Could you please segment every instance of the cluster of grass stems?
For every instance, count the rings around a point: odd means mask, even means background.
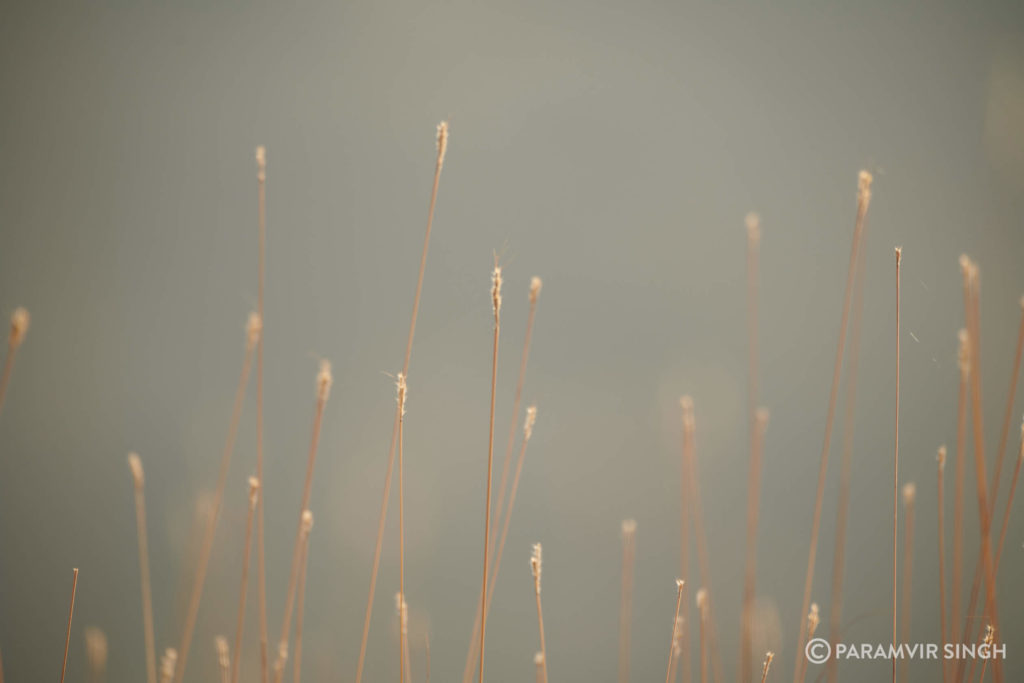
[[[210,510],[205,519],[180,641],[157,661],[142,460],[135,452],[128,456],[135,499],[146,676],[148,683],[181,683],[184,679],[251,369],[256,367],[256,474],[249,478],[241,578],[233,644],[221,635],[215,639],[216,662],[221,683],[238,683],[253,537],[256,546],[260,671],[261,683],[283,682],[294,632],[293,677],[300,681],[305,590],[312,524],[311,490],[323,416],[332,383],[331,364],[323,360],[317,373],[313,422],[279,641],[273,659],[268,646],[263,501],[263,353],[266,220],[266,152],[257,147],[258,304],[246,327],[243,360]],[[980,379],[980,280],[978,266],[966,256],[961,257],[965,326],[960,330],[951,564],[947,586],[945,510],[945,445],[937,449],[940,631],[943,643],[993,642],[998,632],[997,576],[1016,488],[1024,456],[1024,427],[995,544],[993,525],[1024,342],[1024,303],[992,479],[987,478]],[[865,237],[873,177],[864,170],[859,175],[855,218],[817,479],[793,673],[794,683],[804,683],[808,672],[803,646],[815,635],[821,618],[818,604],[811,601],[830,447],[844,366],[846,375],[828,638],[834,644],[841,639],[846,535],[850,503],[858,365],[865,284]],[[492,508],[495,420],[503,277],[496,256],[491,278],[493,339],[479,610],[468,643],[462,682],[484,681],[487,622],[527,450],[538,414],[535,405],[525,411],[518,457],[512,470],[522,399],[541,280],[533,277],[528,292],[529,308],[496,502]],[[691,634],[687,594],[691,537],[696,549],[699,583],[695,596],[697,615],[697,664],[701,683],[724,681],[715,620],[714,589],[699,484],[694,399],[681,397],[680,565],[665,682],[692,681]],[[749,448],[745,552],[737,670],[741,681],[768,680],[775,654],[767,651],[757,673],[754,643],[759,499],[768,413],[758,400],[758,277],[761,224],[753,212],[746,217],[747,239],[748,428]],[[412,682],[405,579],[404,430],[411,356],[439,184],[448,144],[448,126],[438,125],[436,166],[402,369],[397,376],[397,403],[389,449],[355,681],[362,682],[397,447],[398,462],[399,582],[396,603],[400,627],[397,657],[400,683]],[[900,338],[902,248],[895,248],[895,368],[892,567],[892,645],[910,642],[915,484],[900,482],[899,458]],[[619,629],[618,682],[629,682],[637,522],[631,519],[623,521]],[[968,425],[972,434],[979,517],[979,547],[967,605],[964,610],[964,515]],[[539,648],[534,657],[537,683],[548,682],[548,662],[541,597],[542,547],[536,543],[530,560],[538,623]],[[0,410],[4,403],[15,359],[29,328],[29,312],[19,307],[13,314],[0,384]],[[86,653],[91,681],[104,680],[108,654],[104,632],[86,628]],[[975,680],[974,660],[941,661],[942,683],[985,680],[987,659]],[[61,673],[66,674],[79,570],[74,568]],[[908,681],[908,661],[892,659],[892,680]],[[838,679],[838,663],[832,658],[823,673],[831,683]],[[430,681],[430,640],[424,635],[425,681]],[[904,570],[900,579],[900,499],[904,508],[902,561]],[[997,657],[992,664],[994,681],[1003,681],[1002,662]]]

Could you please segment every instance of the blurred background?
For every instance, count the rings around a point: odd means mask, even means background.
[[[1007,394],[1024,286],[1024,13],[1018,3],[809,3],[526,2],[182,3],[12,3],[0,9],[0,316],[23,304],[33,315],[0,419],[0,644],[7,681],[53,680],[60,668],[72,566],[81,568],[68,668],[69,680],[86,679],[85,627],[108,634],[110,680],[140,680],[145,671],[132,483],[125,455],[138,450],[146,470],[157,648],[178,647],[198,539],[197,513],[212,494],[243,354],[245,317],[256,305],[256,144],[267,145],[267,283],[265,312],[267,595],[272,643],[279,631],[312,418],[318,358],[335,364],[313,487],[303,673],[308,681],[354,680],[395,399],[393,376],[401,368],[434,164],[436,122],[452,122],[411,366],[406,431],[406,581],[413,677],[425,676],[423,637],[429,632],[434,679],[458,681],[479,602],[491,362],[490,274],[495,250],[505,267],[495,469],[503,456],[526,317],[530,276],[544,277],[523,398],[539,409],[487,630],[487,679],[529,680],[538,639],[528,560],[532,542],[544,543],[544,603],[550,677],[565,682],[615,679],[622,519],[638,520],[632,678],[657,681],[665,666],[680,562],[680,394],[695,397],[702,491],[723,665],[729,681],[736,675],[747,487],[745,213],[761,213],[760,403],[769,408],[760,512],[758,595],[780,624],[766,645],[777,650],[771,681],[792,673],[822,436],[853,226],[857,171],[876,176],[866,240],[866,282],[845,592],[844,641],[890,641],[895,247],[903,250],[902,480],[918,484],[911,641],[939,640],[935,449],[956,444],[957,330],[964,324],[958,256],[967,251],[981,266],[985,431],[990,473]],[[213,636],[233,633],[249,476],[255,468],[254,383],[250,385],[186,679],[217,681]],[[392,495],[365,680],[397,679],[397,501]],[[1024,514],[1014,514],[1000,571],[1001,638],[1008,646],[1007,681],[1024,677],[1024,614],[1019,610]],[[813,596],[828,623],[840,445],[839,419],[831,454]],[[968,466],[965,580],[974,566],[978,534],[973,468]],[[258,677],[255,590],[248,601],[242,679]],[[889,662],[853,662],[839,668],[846,679],[878,680]],[[1003,492],[1018,444],[1019,403],[1014,407]],[[936,662],[913,663],[911,678],[936,680]],[[947,530],[952,528],[952,465],[947,468]]]

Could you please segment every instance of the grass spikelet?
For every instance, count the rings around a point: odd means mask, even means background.
[[[770,651],[766,653],[766,655],[762,669],[762,674],[761,683],[766,683],[769,670],[772,662],[774,658],[774,653]]]

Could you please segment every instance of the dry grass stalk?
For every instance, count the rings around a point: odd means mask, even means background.
[[[396,593],[395,598],[396,614],[399,621],[399,627],[400,643],[405,643],[402,646],[402,653],[403,657],[400,661],[401,671],[400,675],[410,682],[412,679],[410,665],[410,660],[408,644],[408,604],[401,597],[400,593]]]
[[[820,612],[817,603],[812,603],[807,617],[808,635],[809,638],[813,638],[816,631],[820,623]]]
[[[843,593],[845,578],[845,556],[852,473],[852,460],[855,432],[855,420],[859,367],[860,345],[863,315],[866,260],[865,247],[867,228],[865,224],[861,237],[862,246],[858,253],[855,279],[852,317],[845,387],[839,489],[838,493],[832,583],[831,605],[829,612],[829,637],[833,647],[840,639]],[[838,658],[829,658],[826,668],[829,683],[835,683],[838,679]]]
[[[809,608],[813,584],[816,555],[828,460],[846,336],[856,265],[867,212],[870,204],[872,176],[866,171],[861,171],[858,178],[857,210],[844,295],[836,355],[833,370],[817,484],[806,575],[800,615],[805,614]],[[795,658],[794,683],[801,683],[805,669],[803,653],[806,635],[806,625],[801,615]]]
[[[619,633],[619,672],[618,677],[619,683],[628,683],[629,675],[630,639],[632,615],[633,571],[635,560],[635,540],[636,522],[632,518],[622,522],[621,530],[623,547],[622,556]]]
[[[1008,526],[1009,522],[1009,518],[1022,464],[1024,464],[1024,423],[1022,423],[1021,430],[1021,438],[1019,454],[1016,462],[1004,511],[1003,519],[996,551],[995,567],[996,577],[997,577]]]
[[[161,659],[160,683],[170,683],[174,677],[175,673],[178,655],[176,649],[172,648],[167,648]]]
[[[2,373],[0,377],[0,412],[2,409],[16,354],[26,335],[30,324],[30,315],[24,307],[18,307],[12,314],[10,331],[8,341],[8,348]]]
[[[280,683],[283,673],[283,666],[287,659],[288,641],[303,550],[307,534],[307,525],[311,526],[311,521],[307,523],[307,517],[311,520],[309,508],[313,475],[322,423],[323,414],[333,381],[330,362],[322,359],[316,380],[316,406],[301,502],[301,506],[285,604],[285,610],[279,643],[279,656],[280,667],[275,666],[275,682]]]
[[[986,472],[981,400],[980,369],[980,286],[977,266],[967,258],[960,263],[964,273],[965,314],[968,322],[969,354],[971,364],[970,381],[973,442],[981,535],[980,563],[983,567],[986,598],[984,613],[993,625],[999,624],[995,596],[994,566],[991,545],[991,521]],[[997,661],[994,666],[994,675],[997,683],[1002,683],[1001,664]],[[968,613],[973,612],[973,606],[968,606]]]
[[[405,625],[405,608],[404,571],[405,564],[404,547],[404,427],[405,404],[407,391],[406,381],[403,374],[399,373],[397,379],[397,396],[399,416],[398,447],[399,516],[399,586],[398,602],[401,622],[399,656],[400,679],[401,683],[405,683],[407,636]]]
[[[707,638],[710,657],[711,669],[715,683],[720,683],[722,679],[711,601],[711,570],[700,495],[698,466],[695,451],[695,420],[693,399],[689,396],[683,396],[680,400],[683,418],[684,452],[684,465],[688,482],[687,491],[694,523],[699,568],[704,594],[702,600],[706,605],[706,627],[702,627],[702,637]]]
[[[895,247],[896,269],[896,358],[895,381],[896,387],[894,452],[894,476],[893,480],[894,490],[893,525],[893,588],[892,611],[892,645],[895,646],[897,634],[897,610],[898,588],[897,584],[898,562],[898,514],[899,448],[899,418],[900,396],[900,324],[901,302],[901,263],[902,251],[900,247]],[[896,661],[895,656],[892,660],[892,682],[896,681]]]
[[[238,683],[240,671],[240,662],[246,602],[254,514],[258,503],[260,484],[256,477],[249,477],[248,482],[248,507],[244,540],[244,547],[238,611],[236,621],[233,661],[231,667],[231,683]]]
[[[966,447],[968,386],[970,367],[967,329],[960,329],[958,335],[958,356],[959,380],[957,418],[957,433],[954,498],[953,565],[952,570],[950,640],[955,638],[961,619],[961,599],[963,591],[963,521],[964,487],[966,467]]]
[[[218,662],[218,667],[221,683],[229,683],[230,679],[230,658],[228,642],[225,637],[219,635],[215,637],[214,641]]]
[[[747,521],[746,556],[743,595],[741,611],[741,680],[749,680],[752,676],[752,623],[755,594],[759,496],[761,485],[761,472],[764,437],[769,417],[768,409],[760,408],[755,411],[750,458],[747,503]]]
[[[378,573],[395,457],[395,447],[400,418],[397,405],[388,457],[374,555],[360,647],[357,663],[356,683],[361,683]],[[408,377],[411,354],[425,270],[433,219],[441,173],[443,166],[447,147],[449,131],[447,122],[443,121],[437,126],[437,155],[425,236],[419,269],[402,372],[403,376]]]
[[[266,602],[266,588],[263,495],[258,499],[257,520],[257,572],[261,679],[262,683],[268,683],[269,677],[268,628]],[[257,313],[261,328],[264,316],[265,262],[266,227],[266,151],[263,145],[256,147],[258,203],[258,298]],[[257,383],[256,416],[257,444],[256,478],[262,485],[264,452],[263,435],[263,359],[264,351],[263,336],[260,332],[257,343]]]
[[[132,473],[136,513],[140,574],[141,576],[142,609],[146,658],[146,671],[148,683],[156,683],[156,660],[151,587],[144,487],[144,473],[140,458],[135,452],[128,455],[128,462]]]
[[[527,446],[532,436],[537,414],[537,406],[529,406],[527,411],[523,429],[523,436],[507,507],[504,517],[502,529],[496,555],[492,561],[491,574],[487,591],[486,604],[485,610],[488,614],[493,598],[497,579],[499,574],[510,523],[523,466]],[[468,683],[474,673],[472,659],[478,652],[478,642],[475,638],[464,671],[464,680]],[[481,614],[477,613],[474,628],[474,635],[478,634]]]
[[[760,222],[757,214],[752,212],[747,214],[745,221],[747,232],[747,305],[748,359],[747,415],[749,422],[750,469],[748,497],[747,539],[747,551],[743,598],[741,606],[740,679],[748,682],[752,676],[752,639],[749,613],[753,603],[756,572],[756,521],[757,507],[755,485],[755,477],[759,478],[760,460],[757,439],[758,371],[757,323],[758,265],[760,234]],[[756,497],[752,501],[751,494]]]
[[[64,683],[66,672],[67,663],[70,640],[72,620],[73,615],[79,570],[78,568],[74,568],[70,604],[67,622],[66,633],[66,638],[62,669],[60,682]]]
[[[680,475],[680,578],[686,583],[689,579],[690,551],[690,509],[692,505],[689,489],[691,474],[689,470],[688,461],[689,450],[692,446],[693,435],[687,433],[687,420],[684,406],[684,414],[683,418],[684,426],[681,444]],[[682,669],[682,683],[690,683],[692,673],[691,669],[689,627],[689,604],[684,585],[684,597],[682,610],[683,622],[683,632],[681,636],[682,651],[681,656],[684,662]]]
[[[175,670],[175,679],[177,683],[182,683],[199,608],[210,556],[212,550],[219,513],[222,503],[232,455],[237,435],[254,348],[262,337],[262,320],[258,314],[250,314],[246,331],[246,346],[242,368],[235,396],[227,438],[221,459],[212,507],[207,517],[202,542],[186,616],[181,644],[178,650],[178,660]]]
[[[89,680],[93,683],[99,683],[105,679],[105,675],[108,656],[108,643],[106,635],[101,629],[94,627],[87,627],[84,632],[87,660],[89,672]],[[2,683],[2,677],[0,677],[0,683]]]
[[[709,656],[707,640],[708,620],[707,593],[706,589],[702,588],[697,591],[695,598],[699,619],[699,641],[700,663],[700,677],[701,683],[708,683],[708,660]]]
[[[673,622],[672,635],[670,641],[669,657],[666,674],[666,683],[670,683],[677,642],[677,634],[679,626],[679,616],[683,593],[684,582],[681,578],[676,580],[677,593],[677,597]]]
[[[534,661],[536,672],[536,683],[544,683],[544,667],[545,661],[544,656],[541,652],[537,652],[534,657]]]
[[[766,653],[766,656],[763,665],[761,683],[766,683],[769,670],[772,662],[774,658],[774,653],[770,651]]]
[[[302,642],[304,615],[305,592],[310,540],[310,535],[313,525],[313,515],[308,509],[303,516],[303,537],[301,567],[299,575],[296,622],[296,635],[295,654],[293,670],[295,683],[299,683],[301,676],[302,652]]]
[[[916,494],[916,486],[912,483],[908,483],[902,488],[902,493],[905,516],[904,528],[905,528],[902,586],[903,592],[901,610],[901,643],[909,643],[911,615],[913,564],[914,514],[914,505]],[[901,680],[907,682],[909,673],[909,658],[902,658],[900,664],[901,669],[900,676]]]
[[[681,615],[676,618],[674,629],[674,636],[672,648],[672,655],[670,660],[669,677],[671,683],[677,680],[678,666],[682,651],[682,646],[681,641],[683,634],[682,625],[683,627],[683,618]]]
[[[536,604],[538,619],[542,676],[541,676],[543,683],[547,683],[548,677],[546,657],[546,647],[541,600],[542,547],[540,543],[533,544],[533,550],[530,563],[534,584]]]
[[[479,682],[483,683],[486,625],[486,595],[488,584],[488,554],[490,539],[491,494],[492,484],[494,430],[494,421],[500,327],[500,314],[502,299],[501,291],[502,283],[502,271],[495,256],[495,264],[493,272],[491,293],[494,324],[490,409],[488,456],[486,490],[484,537],[483,572],[480,606],[481,620],[480,627]]]
[[[938,502],[937,510],[938,528],[939,568],[940,616],[940,633],[943,646],[950,641],[947,623],[946,588],[946,575],[945,566],[946,562],[944,512],[945,508],[944,483],[944,470],[947,453],[945,445],[939,447],[937,455],[937,480]],[[944,659],[941,665],[943,683],[948,683],[948,662]]]
[[[494,557],[494,546],[498,539],[497,530],[503,515],[503,506],[507,490],[508,478],[513,450],[523,387],[528,358],[537,303],[542,286],[540,277],[532,277],[529,293],[529,310],[523,347],[513,404],[513,415],[499,484],[495,515],[492,525],[492,547],[490,551]],[[469,683],[472,677],[474,656],[476,652],[480,622],[479,614],[475,620],[465,663],[463,677],[464,683]],[[497,572],[497,561],[492,561],[492,576],[490,593],[492,594]],[[511,510],[511,502],[504,514],[506,519]],[[490,597],[487,601],[489,611]]]
[[[992,625],[988,623],[982,643],[985,645],[991,646],[994,640],[994,629]],[[979,683],[983,683],[985,676],[988,658],[984,658],[983,661],[980,675],[978,679]]]

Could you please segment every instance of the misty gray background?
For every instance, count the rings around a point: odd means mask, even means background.
[[[695,396],[700,464],[723,664],[736,670],[747,466],[744,214],[761,213],[761,402],[770,409],[760,519],[758,593],[777,607],[782,629],[772,681],[791,676],[820,447],[852,228],[857,170],[876,174],[867,239],[867,280],[844,619],[850,641],[888,642],[894,367],[893,246],[904,246],[902,476],[918,485],[912,640],[938,640],[935,448],[955,444],[956,332],[963,320],[957,256],[966,250],[981,264],[985,424],[990,470],[1005,402],[1023,289],[1024,135],[1024,19],[1017,3],[782,3],[571,2],[345,2],[288,7],[234,3],[8,3],[0,14],[0,315],[24,304],[33,316],[0,420],[0,648],[8,681],[57,679],[72,566],[81,567],[68,679],[85,680],[84,627],[100,626],[110,638],[109,680],[141,680],[144,666],[134,512],[126,453],[137,449],[146,469],[158,650],[177,645],[193,563],[195,510],[213,487],[242,357],[246,316],[256,303],[256,194],[254,146],[268,146],[265,485],[270,633],[278,633],[310,431],[318,357],[332,359],[335,379],[316,468],[303,671],[307,680],[353,681],[394,404],[393,374],[401,367],[433,168],[435,124],[450,117],[451,132],[409,381],[407,430],[407,583],[414,678],[424,676],[422,639],[429,630],[435,681],[460,677],[479,591],[492,327],[488,289],[493,249],[506,266],[496,452],[504,451],[532,275],[544,278],[524,399],[540,407],[487,634],[487,679],[530,681],[538,642],[528,561],[531,542],[544,542],[544,606],[552,681],[612,681],[616,670],[621,519],[638,519],[632,678],[658,681],[667,659],[679,553],[679,395]],[[247,477],[255,469],[254,385],[250,386],[187,679],[216,681],[213,635],[233,632]],[[397,510],[393,496],[365,679],[397,678]],[[1015,514],[1002,561],[1000,599],[1008,681],[1024,676],[1024,615],[1019,608],[1024,515]],[[839,450],[836,429],[813,595],[828,623]],[[243,679],[257,673],[256,601],[249,597]],[[966,482],[968,573],[978,546],[972,474]],[[879,680],[889,664],[844,664],[847,680]],[[935,680],[940,670],[933,662],[913,666],[913,679]],[[1007,474],[1017,446],[1019,403],[1012,422]]]

